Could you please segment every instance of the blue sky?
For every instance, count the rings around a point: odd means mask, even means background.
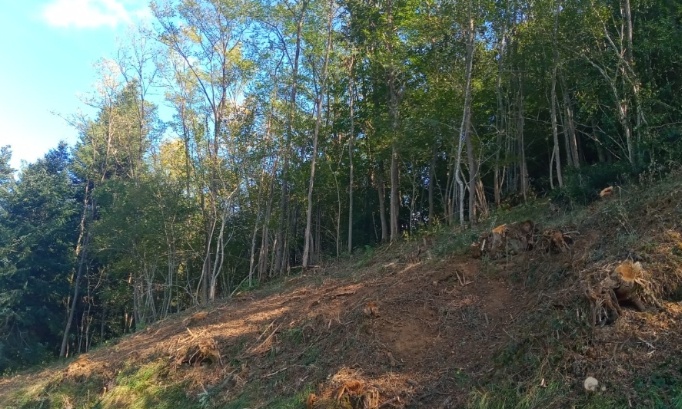
[[[148,0],[0,0],[0,48],[3,56],[0,65],[0,146],[11,145],[13,152],[12,166],[18,169],[22,160],[31,162],[41,157],[62,139],[73,145],[77,139],[77,133],[60,115],[67,117],[80,111],[89,112],[78,96],[91,94],[97,79],[94,63],[101,58],[111,58],[115,56],[119,41],[134,22],[149,18]]]

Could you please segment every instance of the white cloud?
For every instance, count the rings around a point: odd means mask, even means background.
[[[115,27],[120,24],[126,24],[131,23],[133,19],[138,19],[145,11],[146,7],[142,6],[144,2],[137,0],[133,1],[125,0],[53,0],[43,8],[42,15],[44,21],[51,26],[56,27],[96,28],[104,26]]]

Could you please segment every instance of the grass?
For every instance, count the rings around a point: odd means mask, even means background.
[[[186,395],[184,384],[170,382],[166,376],[166,366],[160,362],[155,362],[138,368],[130,367],[123,369],[110,384],[111,390],[102,397],[101,393],[103,380],[96,377],[91,377],[81,381],[67,378],[61,373],[46,381],[36,384],[17,392],[13,398],[2,407],[6,409],[65,409],[69,408],[78,409],[82,408],[103,409],[171,409],[180,407],[189,409],[200,408],[197,400]]]
[[[278,396],[272,396],[275,394],[269,394],[269,400],[264,402],[262,399],[264,395],[263,392],[256,383],[247,385],[245,389],[237,396],[225,403],[221,404],[207,400],[200,407],[200,409],[210,408],[233,409],[240,409],[258,407],[272,409],[299,409],[304,407],[307,396],[315,390],[312,384],[308,384],[300,391],[292,395]],[[273,380],[265,389],[275,391],[273,384],[277,380]]]
[[[158,361],[143,366],[139,368],[129,367],[123,370],[117,377],[115,386],[103,399],[98,401],[95,407],[100,408],[115,408],[146,409],[150,408],[169,409],[180,407],[187,408],[200,408],[197,399],[186,396],[185,389],[186,384],[174,382],[167,377],[167,367],[163,362]]]
[[[560,380],[548,381],[541,378],[535,378],[532,386],[524,390],[517,386],[510,384],[483,389],[479,389],[472,392],[467,407],[471,409],[525,409],[548,408],[569,408],[596,409],[619,408],[628,407],[627,401],[597,392],[585,392],[576,398],[574,389],[582,389],[582,385],[575,385],[567,384]]]

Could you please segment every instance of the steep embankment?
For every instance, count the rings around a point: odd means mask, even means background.
[[[289,276],[259,291],[243,294],[204,311],[193,311],[152,325],[141,332],[67,362],[0,380],[0,407],[33,408],[172,408],[176,407],[271,408],[302,408],[307,404],[319,408],[592,407],[682,407],[682,309],[678,287],[682,273],[682,184],[671,180],[651,189],[623,189],[608,199],[571,213],[552,213],[544,206],[526,207],[484,224],[486,229],[521,216],[547,220],[542,224],[570,233],[575,243],[564,252],[545,251],[544,245],[518,255],[473,259],[464,249],[478,233],[446,233],[388,246],[301,275]],[[646,288],[644,313],[624,304],[617,319],[602,308],[603,300],[587,297],[627,257],[640,260],[647,274],[639,280]],[[601,382],[594,393],[585,391],[582,383],[588,375]]]

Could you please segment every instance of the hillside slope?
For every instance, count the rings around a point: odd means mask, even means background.
[[[0,408],[166,408],[185,407],[256,408],[315,408],[618,407],[682,408],[682,297],[677,285],[682,281],[682,184],[672,178],[650,189],[624,188],[610,198],[573,212],[554,214],[545,206],[525,207],[482,224],[481,230],[530,215],[544,226],[570,232],[575,242],[566,252],[547,252],[541,248],[492,260],[487,257],[472,259],[465,248],[481,231],[440,234],[385,247],[272,283],[201,311],[192,311],[157,323],[140,332],[72,360],[37,370],[0,378]],[[624,304],[619,319],[596,326],[592,315],[602,306],[590,301],[585,293],[626,259],[640,260],[647,272],[645,312]],[[597,391],[588,393],[582,386],[587,375],[599,380]]]

